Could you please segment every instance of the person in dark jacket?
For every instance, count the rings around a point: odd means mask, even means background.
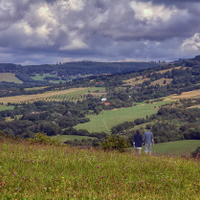
[[[139,131],[137,128],[136,133],[134,136],[134,139],[133,143],[135,150],[136,154],[140,155],[141,153],[142,145],[143,139],[142,141],[142,136],[141,136]]]

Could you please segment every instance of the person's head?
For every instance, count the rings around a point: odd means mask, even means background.
[[[137,128],[136,133],[139,134],[140,134],[139,130]]]
[[[147,130],[150,130],[150,127],[148,125]]]

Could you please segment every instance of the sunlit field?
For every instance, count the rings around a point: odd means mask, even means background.
[[[114,152],[105,152],[101,150],[97,150],[93,149],[89,150],[69,147],[60,147],[40,145],[36,144],[32,145],[26,142],[8,141],[1,139],[0,148],[1,152],[0,157],[0,199],[76,199],[80,200],[91,199],[182,199],[200,199],[200,159],[185,158],[181,158],[166,156],[157,156],[156,154],[151,156],[143,155],[139,157],[133,153],[129,152],[122,153]]]
[[[133,121],[138,118],[149,116],[153,114],[157,114],[158,108],[155,109],[154,107],[158,107],[164,104],[171,103],[166,101],[164,102],[159,102],[151,104],[148,104],[142,103],[136,106],[125,108],[116,109],[107,111],[104,111],[98,115],[89,115],[88,117],[90,118],[90,122],[81,124],[80,124],[74,127],[77,129],[85,129],[89,131],[90,132],[99,132],[103,131],[109,134],[112,127],[118,124],[122,123],[126,121]]]
[[[156,146],[152,147],[152,152],[154,152],[160,155],[161,154],[171,155],[182,156],[183,154],[190,155],[190,153],[196,150],[199,145],[200,147],[200,140],[180,140],[182,141],[177,141],[162,143],[155,144],[155,145]],[[134,148],[132,147],[130,147],[131,150],[134,151]],[[144,147],[143,146],[142,151],[144,151]]]
[[[9,110],[13,110],[14,108],[14,106],[7,106],[1,105],[0,107],[0,111]]]
[[[15,74],[13,73],[0,73],[0,82],[3,81],[10,82],[19,83],[17,84],[21,84],[24,82],[20,80],[16,77],[15,78]]]

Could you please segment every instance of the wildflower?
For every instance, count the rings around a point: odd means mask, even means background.
[[[84,180],[87,181],[87,179]]]
[[[23,180],[25,177],[22,177]]]
[[[104,178],[102,175],[101,178]]]
[[[99,165],[96,167],[99,168]]]
[[[139,174],[139,178],[141,175],[142,174]]]
[[[166,179],[163,179],[163,183],[165,180]]]
[[[19,189],[17,188],[16,188],[17,190]]]
[[[16,176],[16,173],[13,174]]]

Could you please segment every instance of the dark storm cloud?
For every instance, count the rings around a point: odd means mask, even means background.
[[[146,0],[114,0],[42,0],[38,1],[34,0],[0,0],[0,62],[4,62],[29,63],[54,63],[57,61],[78,60],[76,59],[106,60],[110,61],[117,60],[128,60],[133,59],[146,60],[157,59],[170,60],[179,57],[186,56],[190,57],[194,54],[198,54],[200,46],[200,25],[199,21],[200,13],[200,5],[199,1],[191,0],[154,0],[150,1]]]

